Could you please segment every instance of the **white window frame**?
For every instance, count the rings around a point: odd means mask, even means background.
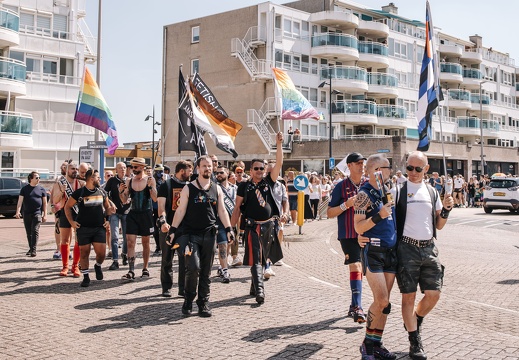
[[[197,58],[191,60],[191,75],[195,75],[194,74],[199,72],[200,64],[200,60]],[[195,70],[195,66],[196,68],[196,73]]]
[[[200,41],[200,26],[193,26],[191,29],[191,43],[199,43]]]

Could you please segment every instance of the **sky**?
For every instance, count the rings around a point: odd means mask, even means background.
[[[143,122],[147,115],[152,115],[154,105],[156,122],[161,120],[162,48],[163,42],[162,33],[162,26],[261,3],[261,0],[197,0],[196,2],[175,0],[150,0],[145,2],[134,0],[103,0],[102,5],[101,71],[100,87],[113,116],[119,136],[119,143],[143,141],[152,141],[152,121]],[[433,24],[443,32],[467,41],[470,35],[478,34],[483,37],[483,46],[507,53],[519,63],[519,43],[515,37],[517,33],[515,25],[519,10],[519,0],[430,0]],[[425,0],[391,0],[399,9],[398,15],[416,20],[425,21]],[[86,21],[92,33],[97,36],[98,0],[88,0]],[[362,0],[356,2],[367,7],[380,10],[390,0]],[[289,1],[275,0],[271,3],[281,4]],[[95,65],[91,70],[95,73]]]

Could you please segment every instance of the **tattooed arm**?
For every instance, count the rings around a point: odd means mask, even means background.
[[[372,203],[368,196],[364,191],[360,191],[358,194],[354,204],[355,213],[354,218],[354,222],[355,230],[358,234],[362,234],[367,231],[374,227],[379,221],[386,218],[391,215],[391,203],[384,205],[379,212],[379,213],[369,218],[366,218],[366,213],[372,204]]]

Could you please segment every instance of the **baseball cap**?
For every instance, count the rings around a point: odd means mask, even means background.
[[[360,161],[361,160],[368,160],[359,153],[355,152],[354,152],[352,153],[351,153],[347,156],[346,161],[347,164]]]
[[[235,172],[243,172],[243,168],[241,167],[236,167],[235,170]]]
[[[164,169],[165,168],[161,165],[163,164],[156,164],[154,170],[155,171],[163,171]]]

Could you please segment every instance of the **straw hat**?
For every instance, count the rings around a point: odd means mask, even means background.
[[[130,162],[131,165],[135,165],[146,166],[145,158],[135,157]]]

